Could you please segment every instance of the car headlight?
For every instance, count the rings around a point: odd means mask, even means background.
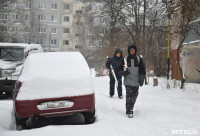
[[[7,77],[11,77],[12,75],[13,72],[14,74],[14,70],[1,70],[1,78]]]

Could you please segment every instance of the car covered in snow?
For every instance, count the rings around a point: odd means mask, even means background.
[[[86,124],[90,124],[94,122],[95,118],[95,98],[92,79],[91,72],[87,63],[81,53],[77,52],[53,52],[47,53],[35,54],[31,55],[25,60],[24,67],[18,80],[16,83],[14,91],[14,108],[16,121],[16,125],[18,130],[26,128],[26,123],[28,118],[35,119],[43,118],[47,119],[50,117],[56,117],[63,116],[72,115],[76,113],[80,113],[84,116]]]
[[[39,52],[43,52],[41,45],[37,44],[16,43],[0,43],[0,95],[5,94],[9,96],[12,96],[12,92],[16,81],[17,80],[21,70],[23,66],[23,63],[26,57],[30,54]]]

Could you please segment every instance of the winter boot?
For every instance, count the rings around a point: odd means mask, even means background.
[[[126,113],[127,117],[132,118],[133,118],[133,111],[126,111]]]
[[[129,118],[133,118],[133,114],[127,114],[128,119]]]
[[[119,99],[123,99],[123,96],[119,96]]]

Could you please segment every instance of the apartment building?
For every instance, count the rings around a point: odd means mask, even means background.
[[[49,1],[45,0],[28,0],[24,1],[25,6],[24,19],[28,26],[22,25],[25,26],[25,42],[30,42],[42,44],[45,51],[61,51],[61,35],[62,29],[60,11],[61,13],[61,6],[62,2],[59,0],[53,0]]]
[[[83,13],[83,1],[81,0],[62,0],[62,9],[61,13],[62,19],[62,37],[61,50],[64,51],[69,51],[78,50],[82,48],[83,44],[83,36],[82,38],[83,32],[83,20],[84,22]]]
[[[12,9],[13,12],[6,15],[0,13],[0,23],[5,21],[10,25],[8,32],[14,35],[10,42],[38,43],[42,45],[45,51],[68,51],[77,50],[81,48],[82,44],[81,37],[83,23],[82,10],[83,0],[19,0],[15,3],[6,8]]]
[[[84,5],[84,40],[84,46],[83,53],[90,67],[94,68],[97,70],[98,70],[103,67],[104,69],[105,67],[105,63],[107,58],[106,57],[105,55],[106,49],[105,47],[107,43],[106,37],[107,38],[106,34],[107,32],[107,26],[106,22],[107,20],[107,16],[102,14],[103,13],[99,12],[104,5],[105,4],[101,1],[92,1],[88,0],[88,2],[85,2]]]

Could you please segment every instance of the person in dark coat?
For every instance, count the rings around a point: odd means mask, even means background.
[[[116,77],[118,81],[118,88],[117,86],[118,95],[119,99],[123,99],[122,92],[122,76],[118,74],[118,69],[121,63],[122,59],[122,51],[119,49],[118,48],[115,52],[113,57],[108,59],[106,63],[106,68],[109,69],[110,73],[109,71],[110,83],[110,97],[111,99],[114,95],[115,89],[115,81],[112,71],[111,73],[111,69],[110,65],[112,65],[113,68],[116,75]]]
[[[144,81],[144,78],[146,74],[145,66],[144,65],[141,57],[137,55],[136,56],[137,51],[137,47],[133,45],[130,45],[128,48],[128,56],[127,56],[123,59],[119,68],[119,74],[123,75],[124,77],[124,83],[126,90],[126,113],[129,118],[132,118],[133,116],[133,110],[138,94],[139,86],[142,86]],[[125,73],[123,68],[125,63],[124,64],[124,59],[126,60],[127,64],[126,72]]]

